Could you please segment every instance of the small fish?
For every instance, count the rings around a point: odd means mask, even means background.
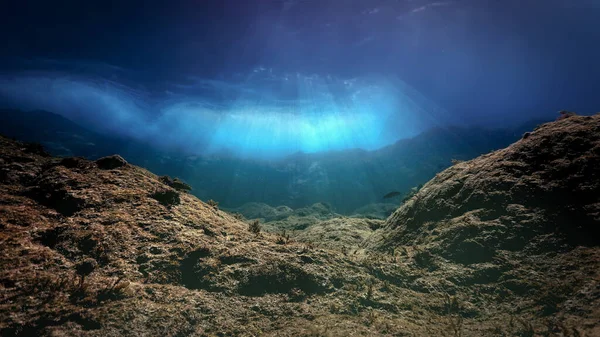
[[[382,197],[385,199],[393,198],[401,195],[401,193],[396,191],[395,191],[388,193]]]

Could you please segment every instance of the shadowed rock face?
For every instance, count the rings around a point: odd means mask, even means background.
[[[81,158],[57,159],[23,144],[0,137],[0,336],[211,336],[215,335],[318,336],[589,336],[600,335],[600,250],[598,246],[600,163],[600,115],[587,118],[573,116],[542,126],[508,148],[454,166],[442,172],[386,220],[342,217],[324,204],[293,210],[286,207],[270,208],[263,204],[248,205],[243,212],[267,220],[259,234],[249,232],[247,223],[201,201],[150,172],[130,164],[104,167]],[[288,229],[291,237],[268,233]]]

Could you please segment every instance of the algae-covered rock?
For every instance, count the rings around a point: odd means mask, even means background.
[[[428,271],[428,275],[421,277],[409,286],[424,291],[440,288],[449,293],[463,294],[483,288],[510,299],[512,305],[522,316],[526,312],[535,312],[552,322],[558,320],[570,328],[550,328],[563,334],[581,334],[584,330],[592,336],[600,330],[599,324],[600,311],[592,308],[600,305],[600,292],[588,290],[597,287],[595,280],[599,277],[600,255],[600,115],[586,117],[571,115],[554,122],[541,125],[524,138],[508,147],[453,166],[438,174],[386,220],[384,227],[368,239],[367,248],[407,256],[415,265]],[[534,323],[527,323],[516,335],[543,333]],[[580,323],[564,323],[575,316]],[[576,314],[571,310],[581,310],[589,308]]]
[[[437,175],[429,182],[409,201],[398,209],[386,222],[389,239],[378,244],[382,247],[419,242],[437,242],[444,246],[448,257],[456,255],[458,251],[476,255],[478,244],[471,243],[472,251],[462,242],[468,238],[492,250],[500,249],[521,250],[539,235],[560,233],[562,244],[575,245],[598,245],[600,241],[600,156],[600,114],[590,117],[576,116],[543,125],[532,132],[530,136],[508,147],[453,166]]]

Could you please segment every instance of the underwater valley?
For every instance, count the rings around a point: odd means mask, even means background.
[[[600,51],[600,7],[592,1],[537,1],[325,0],[114,2],[60,0],[6,3],[0,13],[5,52],[0,53],[0,336],[461,336],[600,337],[600,112],[600,68],[596,66]]]
[[[325,201],[297,208],[253,202],[222,210],[218,201],[195,198],[192,187],[177,178],[159,176],[116,155],[91,160],[81,157],[52,157],[41,145],[2,138],[1,168],[2,188],[1,226],[2,336],[75,335],[297,335],[514,336],[554,335],[569,336],[596,336],[600,306],[598,229],[600,200],[600,115],[572,116],[538,126],[507,147],[464,161],[455,161],[422,186],[412,188],[402,200],[388,201],[402,195],[392,191],[385,202],[368,204],[344,216]]]

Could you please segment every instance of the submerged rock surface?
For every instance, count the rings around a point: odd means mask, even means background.
[[[546,245],[545,250],[554,250],[561,247],[596,246],[600,243],[600,116],[574,116],[540,126],[527,137],[504,149],[487,154],[467,162],[461,162],[438,174],[411,199],[386,220],[386,239],[375,245],[380,249],[392,248],[396,245],[439,241],[447,245],[441,253],[450,259],[491,261],[498,250],[519,251],[529,247],[540,236],[554,235],[558,238],[554,245]]]
[[[128,163],[104,169],[84,159],[56,159],[27,150],[24,144],[0,137],[0,336],[121,336],[125,335],[202,336],[244,335],[311,336],[599,336],[600,330],[600,254],[598,230],[600,226],[600,115],[589,117],[574,116],[543,125],[510,147],[458,164],[440,173],[385,221],[340,217],[322,203],[298,211],[287,208],[270,209],[260,204],[245,210],[269,221],[268,230],[293,229],[291,238],[267,232],[250,233],[247,223],[163,182],[158,176]],[[315,218],[299,227],[300,219]]]

